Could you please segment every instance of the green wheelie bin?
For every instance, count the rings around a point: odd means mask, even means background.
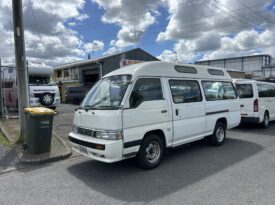
[[[53,122],[53,118],[55,114],[55,112],[51,109],[43,107],[28,107],[30,108],[25,108],[24,111],[26,115],[26,124],[27,128],[26,145],[27,151],[32,154],[37,154],[49,152],[51,147],[52,130]]]

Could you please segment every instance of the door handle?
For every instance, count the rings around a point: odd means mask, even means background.
[[[176,116],[180,115],[179,114],[179,110],[177,109],[175,109]]]
[[[240,105],[240,107],[244,107],[244,105]]]
[[[167,110],[162,110],[161,113],[167,113]]]

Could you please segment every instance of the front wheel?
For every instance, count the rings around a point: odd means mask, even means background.
[[[149,134],[143,141],[142,143],[137,157],[140,167],[147,170],[156,168],[160,163],[163,156],[164,150],[164,144],[162,139],[156,134]]]
[[[217,122],[213,133],[212,135],[208,137],[208,139],[211,145],[218,146],[222,145],[224,143],[226,135],[226,128],[225,124],[221,122]]]

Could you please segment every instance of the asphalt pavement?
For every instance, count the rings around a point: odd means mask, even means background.
[[[242,127],[229,131],[225,144],[220,147],[212,147],[202,142],[197,142],[167,153],[161,165],[157,169],[146,171],[139,169],[133,159],[111,164],[105,164],[80,156],[75,156],[61,162],[31,168],[21,169],[0,175],[0,205],[20,204],[56,204],[60,205],[65,204],[168,204],[245,204],[275,204],[275,124],[273,123],[270,128],[266,130],[253,126]]]

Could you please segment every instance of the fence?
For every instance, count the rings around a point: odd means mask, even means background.
[[[16,78],[16,68],[12,66],[0,66],[0,93],[1,101],[0,105],[1,111],[1,116],[4,118],[18,118],[19,113],[18,110],[18,96]]]

